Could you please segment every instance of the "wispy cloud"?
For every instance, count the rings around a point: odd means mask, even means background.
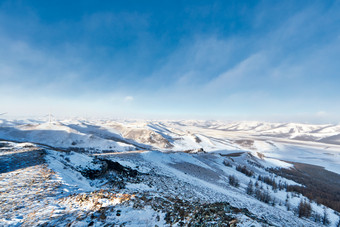
[[[135,99],[134,98],[133,96],[126,96],[125,98],[124,96],[124,101],[127,102],[131,102]]]
[[[236,86],[243,86],[245,87],[253,81],[260,79],[258,78],[267,74],[269,59],[266,58],[265,54],[261,53],[257,53],[250,56],[244,60],[240,62],[235,66],[218,75],[218,76],[214,78],[208,83],[206,88],[211,91],[218,89],[231,89]]]

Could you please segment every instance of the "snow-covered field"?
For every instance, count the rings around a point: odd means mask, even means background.
[[[101,226],[105,223],[129,226],[177,226],[193,224],[251,226],[320,226],[322,222],[315,220],[326,212],[331,226],[336,226],[339,217],[337,212],[311,201],[312,213],[309,217],[298,218],[297,209],[301,200],[306,199],[303,195],[287,191],[286,185],[302,185],[275,174],[267,168],[294,168],[294,162],[316,165],[340,175],[340,125],[283,124],[279,123],[250,122],[185,121],[62,120],[50,122],[35,120],[23,120],[19,121],[2,119],[0,123],[0,183],[1,187],[0,202],[0,225],[9,226],[22,225],[26,226],[39,225]],[[283,187],[276,188],[258,178],[268,177]],[[257,191],[269,195],[269,201],[260,201]],[[242,166],[252,173],[248,175],[238,169]],[[236,178],[239,185],[232,185],[230,177]],[[251,182],[254,192],[246,193]]]
[[[191,151],[202,149],[207,152],[222,153],[226,154],[241,151],[249,151],[255,154],[259,152],[268,158],[319,165],[333,172],[340,173],[340,125],[314,125],[286,123],[288,124],[257,122],[239,122],[229,123],[214,121],[143,121],[81,120],[65,120],[49,122],[34,120],[26,120],[16,121],[0,120],[0,139],[39,143],[59,148],[77,148],[95,152],[116,152],[136,150]]]

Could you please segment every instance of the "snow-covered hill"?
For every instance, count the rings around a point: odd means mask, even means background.
[[[331,171],[340,173],[340,125],[315,125],[292,123],[242,122],[235,122],[229,123],[216,121],[121,121],[99,120],[95,121],[77,120],[67,120],[48,122],[33,120],[10,121],[0,120],[0,138],[22,142],[34,142],[65,149],[84,149],[94,152],[116,152],[136,150],[184,151],[191,152],[202,150],[208,152],[223,153],[227,154],[239,151],[249,151],[255,154],[260,153],[269,158],[320,165]]]
[[[336,226],[338,219],[339,203],[335,202],[340,196],[340,147],[337,143],[340,133],[340,125],[313,125],[286,123],[247,122],[191,121],[150,121],[68,120],[50,122],[31,120],[16,121],[0,120],[0,184],[5,194],[0,194],[0,224],[7,226],[20,224],[37,225],[41,224],[54,225],[58,223],[71,226],[90,225],[100,226],[104,223],[131,226],[177,226],[193,224],[205,224],[247,226],[320,226],[325,213],[331,225]],[[299,206],[302,201],[310,201],[311,210],[310,214],[299,216]],[[17,201],[26,201],[25,197],[42,202],[37,205],[30,203],[26,207]],[[47,188],[55,193],[50,194],[40,191],[38,187]],[[29,187],[34,187],[34,195],[30,194]],[[326,192],[318,190],[322,186],[326,187]],[[41,178],[39,174],[49,176]],[[324,204],[333,208],[328,208],[320,204]]]

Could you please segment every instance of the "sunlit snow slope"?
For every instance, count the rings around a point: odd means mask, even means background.
[[[0,138],[22,142],[34,142],[65,149],[85,149],[92,152],[119,152],[139,150],[182,151],[194,153],[200,151],[228,154],[238,152],[249,152],[266,160],[271,163],[279,163],[278,160],[307,163],[322,166],[331,171],[340,173],[340,125],[317,125],[290,123],[244,122],[196,121],[147,121],[81,120],[63,120],[50,122],[35,120],[12,121],[6,120],[0,120]]]

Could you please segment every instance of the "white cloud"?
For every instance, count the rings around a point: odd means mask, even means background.
[[[213,89],[224,87],[232,85],[237,81],[252,80],[256,79],[256,77],[260,76],[265,73],[268,67],[267,56],[262,53],[258,53],[250,56],[246,59],[242,61],[234,67],[225,71],[210,82],[207,86],[208,88]]]
[[[319,111],[315,114],[317,115],[315,116],[324,117],[328,115],[326,111]]]
[[[134,97],[132,96],[126,96],[124,99],[125,102],[132,102],[134,99]]]

